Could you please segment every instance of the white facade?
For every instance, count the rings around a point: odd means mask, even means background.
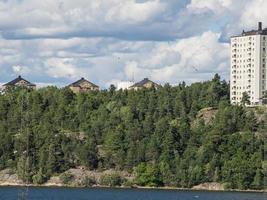
[[[262,104],[262,98],[264,93],[267,89],[267,72],[266,68],[267,44],[267,29],[261,30],[261,25],[259,25],[259,30],[255,31],[245,32],[240,36],[235,36],[231,38],[231,63],[230,92],[231,104],[240,104],[244,91],[250,96],[251,105],[258,105]]]
[[[119,89],[125,90],[130,89],[128,88],[134,84],[134,82],[130,81],[123,81],[118,83],[117,84],[117,90],[121,90]]]

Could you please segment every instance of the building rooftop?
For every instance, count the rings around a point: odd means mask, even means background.
[[[131,86],[131,88],[138,87],[142,87],[147,83],[151,82],[156,86],[158,86],[158,84],[156,84],[156,83],[152,81],[147,78],[144,78],[142,81],[138,82]]]
[[[75,82],[70,84],[69,86],[75,87],[79,87],[82,82],[86,82],[89,83],[94,87],[100,87],[96,85],[82,77],[82,78]]]
[[[244,31],[244,29],[242,33],[240,34],[242,35],[232,36],[235,37],[249,36],[252,35],[267,35],[267,28],[263,29],[262,26],[262,22],[259,22],[258,25],[258,29],[256,30]]]
[[[26,80],[19,75],[18,77],[11,81],[3,85],[4,86],[15,86],[16,84],[17,83],[21,81],[22,81],[26,82],[28,86],[36,86],[36,85]]]

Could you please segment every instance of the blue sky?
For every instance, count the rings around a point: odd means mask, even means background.
[[[104,88],[119,81],[132,79],[133,75],[136,81],[140,80],[146,77],[163,84],[167,82],[174,84],[184,81],[188,83],[210,79],[215,73],[219,73],[223,78],[228,79],[229,69],[229,36],[238,34],[244,29],[256,29],[258,20],[267,26],[266,0],[107,0],[47,0],[43,1],[29,0],[0,0],[0,83],[6,82],[20,74],[40,86],[52,84],[62,86],[78,79],[84,77]]]

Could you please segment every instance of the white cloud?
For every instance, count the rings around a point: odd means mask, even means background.
[[[200,36],[180,40],[170,44],[156,44],[155,47],[151,53],[146,55],[147,59],[143,57],[137,61],[130,62],[126,63],[125,74],[130,78],[133,72],[138,79],[140,79],[147,76],[157,81],[175,83],[185,80],[190,83],[193,80],[204,80],[211,77],[216,73],[220,73],[224,75],[224,78],[227,78],[229,66],[229,45],[226,43],[220,43],[219,40],[220,35],[212,32],[206,32]],[[157,68],[151,68],[151,65],[156,67],[159,62],[161,67]]]
[[[64,59],[54,58],[50,58],[45,61],[46,69],[47,70],[46,73],[50,76],[51,76],[55,78],[64,77],[75,78],[79,77],[80,72],[79,71],[76,66],[75,67],[72,63],[73,59],[63,58]]]
[[[202,12],[200,11],[206,12],[204,11],[210,10],[214,12],[220,13],[225,12],[225,10],[230,8],[232,5],[233,0],[192,0],[190,4],[186,7],[189,9],[196,12]]]
[[[213,22],[215,27],[218,22],[223,33],[224,40],[228,40],[231,35],[240,34],[243,29],[246,30],[257,29],[257,22],[262,21],[267,26],[267,12],[264,11],[267,6],[267,0],[192,0],[190,4],[187,7],[188,11],[196,14],[213,12],[212,16],[209,17],[213,18]]]
[[[227,41],[231,35],[240,33],[243,29],[248,30],[256,27],[258,21],[263,21],[267,26],[267,15],[264,9],[267,5],[267,0],[183,0],[179,1],[173,0],[101,0],[93,1],[77,0],[73,1],[69,0],[64,1],[54,0],[38,1],[34,0],[20,1],[14,0],[0,1],[0,81],[4,82],[16,75],[19,66],[22,75],[26,75],[36,82],[62,84],[66,84],[82,76],[102,86],[108,87],[110,83],[120,80],[132,79],[133,72],[136,80],[148,77],[160,82],[167,82],[174,83],[184,80],[191,82],[211,78],[216,71],[226,79],[228,75],[229,61],[228,44],[221,42],[222,38]]]
[[[188,82],[199,80],[204,80],[213,76],[215,72],[223,73],[225,79],[228,71],[228,44],[220,43],[219,40],[220,34],[212,32],[206,32],[202,35],[170,42],[140,42],[113,40],[110,39],[76,38],[66,40],[58,39],[42,39],[16,42],[13,44],[6,40],[0,44],[4,47],[10,48],[10,53],[6,56],[11,56],[14,49],[17,51],[17,60],[6,59],[0,66],[4,66],[4,72],[10,76],[10,70],[15,75],[14,71],[19,67],[22,75],[31,75],[33,80],[40,82],[40,78],[45,77],[42,81],[46,80],[49,83],[54,82],[58,84],[58,79],[66,84],[81,77],[85,77],[99,85],[107,87],[117,80],[131,80],[134,74],[135,80],[139,80],[145,77],[149,77],[156,81],[163,83],[165,82],[176,83],[184,80]],[[28,48],[35,46],[33,50]]]
[[[67,37],[75,37],[106,36],[117,37],[121,34],[125,33],[129,33],[134,30],[134,26],[138,26],[144,31],[149,23],[154,23],[163,17],[165,10],[168,14],[167,8],[168,4],[158,0],[139,2],[132,0],[121,1],[121,0],[107,0],[90,1],[78,0],[74,1],[70,0],[63,1],[55,0],[47,0],[42,2],[38,2],[34,0],[29,0],[25,1],[8,1],[0,2],[0,30],[5,38],[28,38]]]
[[[267,1],[265,0],[256,0],[254,1],[249,1],[249,3],[245,6],[240,18],[240,23],[249,27],[255,27],[256,24],[255,23],[262,20],[267,27],[267,14],[266,10],[267,6]]]

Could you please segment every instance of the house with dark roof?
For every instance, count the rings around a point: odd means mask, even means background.
[[[23,78],[19,75],[18,77],[11,81],[3,85],[3,89],[11,88],[20,87],[27,88],[36,89],[36,85],[30,82]]]
[[[73,83],[68,86],[74,93],[79,93],[91,91],[97,91],[99,90],[99,86],[98,86],[91,82],[83,78],[82,78],[77,81]]]
[[[128,88],[131,89],[135,89],[135,90],[143,88],[151,88],[153,87],[157,89],[159,86],[158,84],[152,81],[147,78],[144,78],[142,81],[138,82]]]

